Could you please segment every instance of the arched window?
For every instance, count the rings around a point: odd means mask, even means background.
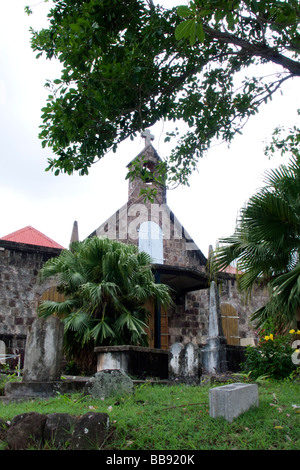
[[[161,229],[158,224],[151,221],[147,221],[142,223],[139,230],[139,251],[143,251],[147,253],[151,256],[153,264],[163,264],[163,234]]]

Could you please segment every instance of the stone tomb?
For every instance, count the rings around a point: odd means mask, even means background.
[[[252,384],[236,383],[213,388],[209,390],[209,398],[210,416],[215,418],[219,417],[223,417],[230,422],[241,414],[253,407],[257,407],[259,403],[258,394],[258,388],[257,384]]]
[[[118,346],[106,346],[96,347],[94,350],[97,355],[97,372],[105,370],[122,370],[127,374],[140,379],[155,377],[163,380],[168,378],[168,362],[169,352],[166,350],[145,347],[125,345]]]
[[[38,397],[44,397],[55,396],[57,392],[64,393],[81,390],[83,383],[72,381],[61,380],[61,369],[63,350],[63,339],[64,327],[62,322],[56,317],[50,317],[46,319],[40,318],[35,319],[30,329],[27,339],[25,353],[23,377],[22,382],[8,382],[5,387],[5,397],[11,398]]]

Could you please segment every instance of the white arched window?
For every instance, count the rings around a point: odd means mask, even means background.
[[[151,221],[147,221],[142,223],[139,230],[139,251],[143,251],[147,253],[151,256],[153,264],[163,264],[163,234],[161,229],[158,224]]]

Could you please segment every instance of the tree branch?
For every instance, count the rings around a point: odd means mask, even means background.
[[[259,44],[252,44],[245,40],[231,34],[227,32],[223,32],[215,30],[206,25],[203,26],[203,27],[206,34],[211,38],[227,44],[231,44],[235,45],[239,47],[247,54],[253,56],[258,56],[267,60],[275,63],[290,71],[293,76],[300,76],[300,63],[289,58],[279,53],[277,50],[270,47],[263,43]]]

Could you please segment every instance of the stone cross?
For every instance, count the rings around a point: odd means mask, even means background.
[[[151,133],[149,129],[146,129],[146,130],[141,133],[143,134],[141,134],[144,139],[145,137],[145,146],[148,146],[151,142],[152,141],[154,140],[154,136]]]

